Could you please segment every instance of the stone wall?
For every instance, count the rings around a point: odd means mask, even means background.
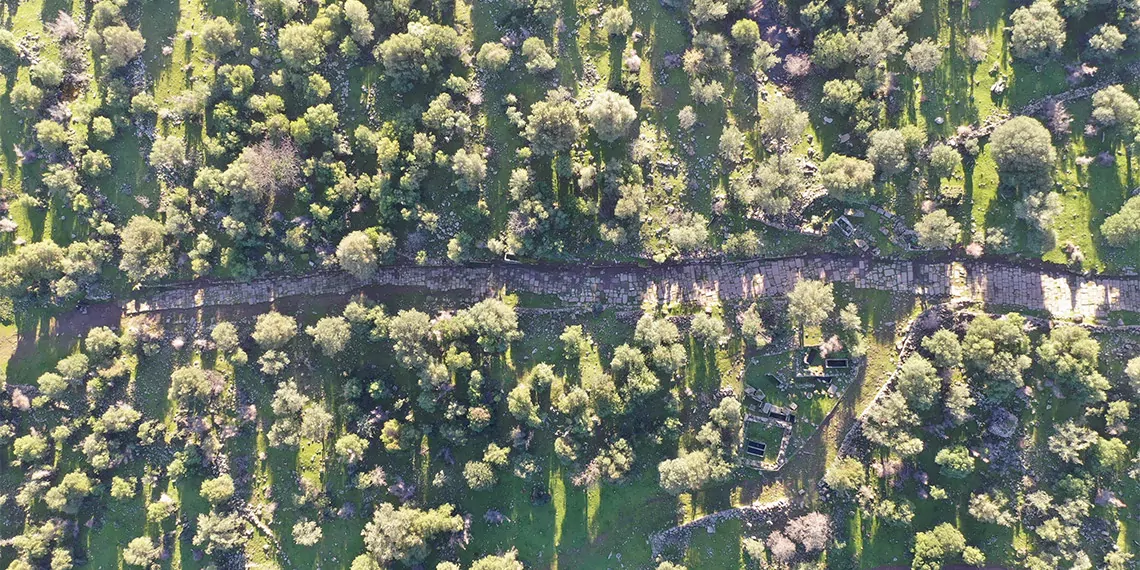
[[[777,519],[780,523],[787,518],[787,511],[792,505],[785,497],[767,503],[741,506],[723,510],[698,518],[688,523],[652,534],[649,539],[654,559],[668,548],[682,549],[687,547],[694,531],[715,533],[716,525],[728,520],[741,520],[749,528],[756,526],[772,526]]]

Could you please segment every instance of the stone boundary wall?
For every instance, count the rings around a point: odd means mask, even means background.
[[[687,546],[695,530],[702,530],[708,532],[713,532],[719,523],[729,520],[740,520],[746,523],[755,524],[768,524],[778,515],[786,519],[786,511],[792,505],[787,498],[781,498],[770,502],[757,505],[745,505],[716,512],[696,519],[688,523],[667,529],[649,536],[649,541],[654,559],[669,546]]]

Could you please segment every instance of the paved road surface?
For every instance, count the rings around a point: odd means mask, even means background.
[[[547,296],[560,306],[638,307],[648,297],[663,302],[701,303],[717,299],[738,300],[786,294],[800,278],[821,278],[858,287],[931,298],[972,298],[997,307],[1011,307],[1048,312],[1057,319],[1102,317],[1112,311],[1140,312],[1140,276],[1097,277],[1001,262],[951,261],[896,261],[824,256],[806,256],[786,259],[710,263],[706,262],[645,267],[626,265],[588,266],[537,266],[505,264],[490,266],[399,266],[382,268],[365,282],[337,271],[243,282],[190,282],[143,290],[123,307],[126,314],[225,306],[263,304],[290,297],[340,295],[360,290],[382,291],[390,288],[435,293],[447,293],[468,300],[481,299],[501,290]]]

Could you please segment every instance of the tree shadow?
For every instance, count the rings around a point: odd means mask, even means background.
[[[29,310],[17,307],[14,316],[17,333],[16,347],[7,365],[7,377],[10,384],[34,384],[40,374],[53,368],[57,361],[75,351],[91,326],[81,322],[73,323],[70,319],[61,323],[50,311],[42,308]]]
[[[180,15],[180,6],[178,0],[153,0],[147,4],[146,16],[139,20],[138,30],[146,40],[145,53],[144,57],[148,62],[148,71],[156,78],[172,64],[172,56],[162,54],[163,47],[169,40],[182,41],[178,38],[173,38],[176,31]]]
[[[54,21],[60,12],[68,12],[72,5],[66,0],[44,0],[41,9],[41,21],[45,23]]]
[[[623,57],[626,49],[629,44],[628,37],[624,35],[618,36],[610,35],[608,43],[608,55],[609,75],[606,79],[606,84],[609,89],[613,91],[624,91],[621,87],[622,78],[624,66],[623,63]]]
[[[572,86],[582,77],[584,68],[583,59],[577,39],[580,27],[579,12],[575,0],[561,0],[561,16],[565,31],[559,31],[554,35],[557,42],[557,52],[559,61],[558,68],[562,79],[561,84]]]

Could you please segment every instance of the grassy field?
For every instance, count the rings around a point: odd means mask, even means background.
[[[572,473],[553,456],[551,437],[541,434],[531,449],[540,461],[540,472],[527,482],[505,473],[494,490],[472,492],[439,456],[439,451],[452,445],[444,438],[426,434],[418,449],[387,454],[374,446],[367,460],[385,469],[390,483],[400,478],[416,486],[415,501],[430,504],[453,502],[461,512],[470,513],[476,545],[452,554],[465,561],[513,548],[537,567],[639,567],[651,557],[644,536],[675,524],[681,504],[688,505],[690,516],[728,506],[717,494],[680,500],[659,490],[655,464],[670,445],[639,447],[636,469],[624,484],[577,487],[570,481]],[[347,568],[353,556],[362,550],[361,530],[371,512],[366,506],[376,499],[348,486],[352,474],[339,467],[320,443],[308,442],[295,451],[267,447],[268,417],[253,424],[238,419],[239,404],[269,410],[275,384],[247,367],[233,368],[214,354],[164,346],[158,354],[141,359],[119,396],[147,416],[174,420],[167,396],[171,370],[200,360],[232,378],[232,391],[222,396],[237,432],[223,441],[221,450],[240,479],[239,492],[255,510],[268,509],[270,526],[285,549],[278,552],[272,539],[256,531],[245,550],[250,561],[278,567]],[[198,489],[203,477],[193,476],[171,481],[163,476],[143,485],[139,497],[84,510],[78,520],[90,522],[80,536],[90,568],[119,567],[123,545],[135,536],[173,531],[172,555],[163,568],[206,568],[209,558],[199,558],[189,541],[195,515],[209,510]],[[581,322],[597,341],[601,359],[607,359],[616,343],[628,340],[632,325],[611,314],[575,317],[537,315],[528,319],[524,338],[496,368],[504,393],[538,361],[558,360],[553,351],[564,323]],[[311,358],[300,345],[292,356],[301,363],[293,379],[333,410],[344,403],[344,382],[360,382],[361,374],[374,369],[388,384],[410,386],[415,377],[397,367],[387,351],[364,356],[349,369],[321,357]],[[44,336],[38,340],[36,358],[8,362],[9,382],[28,383],[76,347],[75,331],[65,337]],[[342,519],[316,507],[297,503],[298,476],[323,490],[334,505],[356,505],[356,514]],[[145,522],[145,507],[165,494],[182,504],[176,519],[160,527]],[[324,539],[314,547],[297,547],[289,536],[294,523],[302,518],[322,520]],[[115,470],[115,475],[147,478],[148,464],[165,465],[172,457],[157,455]],[[161,323],[168,337],[194,334],[184,319],[177,318]],[[86,463],[82,455],[62,450],[56,465],[63,470]],[[479,438],[494,442],[509,438],[508,425],[499,424]],[[502,512],[509,521],[491,526],[481,517],[489,508]],[[309,323],[329,307],[311,306],[297,318]],[[474,443],[453,450],[460,466],[478,446]],[[432,486],[431,478],[441,469],[451,472],[450,481],[442,487]],[[709,384],[699,373],[688,385],[714,391],[720,383]],[[422,298],[403,301],[422,307]],[[230,312],[226,318],[243,318]]]
[[[531,449],[541,470],[527,482],[504,473],[491,491],[470,491],[438,452],[450,446],[459,465],[482,446],[474,441],[457,449],[439,435],[425,435],[417,449],[392,453],[373,446],[366,460],[385,469],[390,484],[398,478],[416,485],[415,500],[429,505],[449,501],[471,516],[475,545],[452,555],[468,562],[482,555],[514,548],[535,568],[644,567],[650,556],[645,536],[678,523],[755,498],[754,482],[764,487],[785,477],[750,475],[741,488],[733,485],[675,497],[660,491],[655,464],[673,452],[676,442],[639,442],[636,468],[625,483],[581,488],[571,483],[571,472],[554,457],[551,436],[540,433]],[[220,444],[240,482],[239,493],[269,524],[277,540],[255,531],[245,550],[250,561],[280,567],[347,568],[353,555],[363,549],[360,535],[374,497],[348,486],[352,473],[339,466],[320,443],[308,442],[295,451],[268,447],[269,414],[254,424],[240,419],[238,409],[249,404],[268,411],[276,383],[246,367],[234,368],[213,353],[171,348],[168,342],[157,354],[136,360],[135,369],[117,397],[131,403],[146,416],[173,420],[173,410],[166,396],[172,369],[195,362],[213,367],[233,380],[223,397],[234,432]],[[190,541],[195,516],[209,507],[198,491],[202,476],[148,478],[148,464],[168,464],[171,455],[145,456],[114,472],[143,480],[140,496],[123,501],[100,498],[109,508],[93,506],[81,512],[83,553],[91,567],[118,567],[124,543],[137,535],[169,533],[172,556],[163,568],[205,568],[209,558],[198,558]],[[504,393],[537,362],[557,359],[560,331],[565,324],[581,323],[597,342],[599,361],[607,363],[614,347],[632,335],[632,316],[609,313],[582,315],[543,312],[549,299],[522,299],[525,335],[493,369]],[[294,348],[295,379],[308,394],[335,410],[345,403],[344,384],[380,378],[394,386],[410,386],[416,379],[396,365],[387,351],[363,353],[349,366],[310,354],[304,342]],[[681,383],[698,396],[738,382],[739,340],[711,350],[690,344],[690,364]],[[37,341],[36,358],[8,362],[9,382],[30,383],[59,358],[77,349],[77,329],[62,336],[44,333]],[[690,564],[719,566],[739,558],[742,528],[724,524],[714,535],[700,535],[683,557]],[[177,336],[191,338],[217,317],[248,323],[249,311],[221,310],[190,319],[174,314],[160,322],[167,339]],[[344,518],[311,503],[298,503],[298,478],[308,480],[336,506],[353,505],[355,513]],[[161,526],[145,523],[145,507],[165,494],[181,503],[180,515]],[[321,520],[325,538],[313,547],[296,546],[290,537],[293,524],[302,519]],[[339,308],[339,304],[314,303],[300,308],[297,317],[303,325]],[[842,300],[891,304],[891,300],[855,290],[842,292]],[[61,450],[57,463],[61,470],[86,463],[81,454]],[[477,438],[500,442],[509,437],[508,426],[499,423]],[[418,295],[393,298],[388,308],[432,304]],[[869,311],[866,325],[875,331],[893,308]],[[502,512],[509,522],[492,526],[481,517],[489,508]],[[439,470],[450,473],[448,482],[437,488],[431,481]],[[339,412],[333,439],[345,427]],[[794,477],[819,477],[799,470]],[[779,439],[773,439],[769,449],[778,450]],[[20,331],[36,330],[25,324]]]
[[[667,209],[679,205],[712,217],[711,245],[716,246],[726,231],[757,230],[771,255],[843,247],[836,243],[780,232],[732,212],[713,215],[713,204],[726,193],[726,176],[701,161],[715,155],[726,115],[756,139],[756,121],[766,104],[756,88],[724,78],[728,87],[725,105],[696,106],[699,122],[691,135],[678,128],[676,111],[692,102],[684,71],[664,66],[665,55],[682,53],[687,45],[687,27],[676,13],[657,2],[630,3],[639,39],[609,38],[600,30],[594,5],[565,3],[561,29],[551,31],[559,62],[555,81],[512,70],[482,84],[473,143],[489,149],[488,180],[483,197],[490,213],[487,217],[459,205],[446,183],[433,177],[424,192],[424,206],[474,235],[496,235],[507,227],[511,204],[505,189],[516,160],[513,150],[525,142],[503,112],[507,94],[518,97],[520,109],[529,107],[556,84],[568,85],[583,99],[602,86],[616,86],[622,51],[633,46],[642,56],[639,93],[634,101],[642,118],[640,134],[656,142],[658,158],[683,162],[677,174],[659,172],[652,178],[653,192],[669,197],[648,214],[641,231],[648,247],[643,255],[598,243],[583,226],[569,226],[536,256],[553,259],[654,257]],[[890,126],[918,125],[936,138],[950,136],[960,125],[976,124],[997,113],[1013,112],[1030,101],[1068,89],[1062,64],[1052,63],[1036,68],[1011,58],[1004,31],[1012,4],[1002,1],[981,3],[977,8],[949,0],[928,0],[919,18],[907,28],[909,39],[936,38],[946,49],[938,70],[920,78],[899,61],[890,65],[899,89],[890,99],[901,111],[888,113]],[[1026,237],[1027,227],[1013,216],[1012,201],[1000,199],[996,167],[986,149],[946,180],[929,184],[962,186],[966,198],[950,210],[963,224],[962,244],[983,241],[988,228],[1001,228],[1014,237],[1016,254],[1067,265],[1066,244],[1078,245],[1085,258],[1079,265],[1086,270],[1115,271],[1140,265],[1136,252],[1107,246],[1098,230],[1105,217],[1117,211],[1133,186],[1132,158],[1117,139],[1083,135],[1089,104],[1083,100],[1069,106],[1075,118],[1071,136],[1056,143],[1061,150],[1056,173],[1065,208],[1056,225],[1057,239],[1045,249]],[[131,13],[148,43],[142,58],[158,101],[169,100],[214,74],[214,63],[203,49],[200,32],[207,16],[222,15],[242,25],[240,60],[248,61],[251,48],[271,53],[276,47],[254,34],[256,23],[247,12],[221,2],[173,0],[147,6],[146,15]],[[147,143],[124,133],[99,147],[114,157],[114,169],[98,186],[123,219],[134,213],[154,214],[160,202],[160,185],[146,161]],[[427,103],[432,94],[416,92],[397,99],[375,98],[375,84],[382,71],[378,64],[366,62],[346,70],[347,84],[334,94],[343,124],[357,124],[371,115],[394,118]],[[53,198],[39,206],[16,201],[10,214],[20,227],[17,235],[26,239],[51,238],[63,244],[87,234],[80,216]],[[835,140],[841,133],[837,124],[825,124],[826,112],[816,104],[824,79],[814,76],[792,90],[812,120],[799,151],[851,152]],[[500,24],[511,16],[501,4],[460,3],[453,14],[454,24],[475,46],[500,39]],[[19,164],[10,148],[29,143],[30,125],[8,120],[0,132],[0,143],[4,148],[3,178],[6,188],[34,189],[42,166],[37,161]],[[923,193],[913,193],[901,179],[880,183],[875,200],[901,214],[911,226],[920,216]],[[45,19],[65,6],[35,0],[20,4],[9,22],[13,31],[42,34]],[[590,217],[596,224],[606,201],[601,194],[570,196],[556,188],[569,215]],[[200,121],[158,121],[157,133],[184,137],[193,152],[199,152],[205,131]],[[961,54],[965,40],[978,33],[989,41],[988,59],[974,66]],[[1103,153],[1116,157],[1111,165],[1075,166],[1075,158]],[[435,238],[424,246],[429,255],[442,257],[448,240]],[[989,89],[1000,80],[1009,86],[1002,95],[993,95]],[[1069,41],[1064,56],[1077,57],[1077,42]],[[873,236],[878,222],[870,216],[865,222]],[[45,55],[51,55],[56,43],[45,40]],[[550,177],[552,171],[538,172],[539,179]],[[824,208],[825,220],[837,214]],[[94,102],[97,92],[84,96]]]
[[[332,441],[356,429],[356,405],[427,427],[404,450],[384,451],[373,428],[365,464],[383,468],[389,485],[406,483],[417,506],[451,503],[470,518],[471,545],[444,547],[429,560],[471,561],[515,548],[531,568],[646,568],[653,563],[647,535],[722,509],[784,494],[800,507],[828,509],[817,484],[850,426],[898,365],[897,344],[906,322],[927,307],[923,300],[837,285],[838,305],[857,304],[867,337],[867,359],[847,390],[831,395],[781,390],[768,375],[791,377],[796,350],[758,357],[738,337],[705,346],[685,336],[686,365],[668,382],[679,425],[665,429],[667,406],[655,407],[646,422],[614,426],[609,434],[635,442],[636,465],[620,484],[575,485],[574,470],[555,454],[555,433],[538,430],[526,449],[537,469],[524,479],[503,468],[493,489],[473,492],[462,479],[462,466],[492,442],[506,445],[516,434],[505,418],[465,440],[432,429],[454,410],[423,411],[412,400],[420,378],[397,363],[391,351],[359,343],[345,359],[319,357],[303,334],[289,349],[291,380],[335,415],[331,437],[282,449],[269,445],[275,380],[194,344],[219,317],[239,321],[247,333],[254,312],[235,308],[163,316],[163,340],[110,387],[106,400],[128,403],[174,432],[178,419],[168,394],[173,369],[199,363],[223,376],[217,440],[124,446],[114,475],[139,479],[136,497],[111,500],[109,470],[75,519],[80,567],[124,568],[123,548],[135,536],[162,537],[165,569],[206,569],[212,564],[191,542],[197,515],[209,510],[199,473],[173,478],[161,473],[179,450],[206,447],[239,477],[239,497],[273,532],[252,531],[242,548],[252,568],[347,568],[364,547],[361,533],[374,505],[393,494],[355,488],[356,469],[336,462]],[[396,260],[445,259],[451,237],[467,233],[480,260],[495,257],[484,246],[518,226],[520,203],[509,192],[512,171],[526,165],[537,184],[533,197],[551,214],[525,243],[523,261],[665,261],[679,256],[668,235],[682,213],[699,213],[710,221],[699,255],[714,255],[730,234],[755,230],[764,256],[855,251],[847,241],[773,229],[728,198],[729,163],[720,157],[720,137],[731,123],[746,132],[748,158],[765,159],[759,124],[774,97],[791,96],[810,120],[791,152],[817,163],[832,152],[863,156],[866,145],[819,103],[826,79],[853,75],[845,69],[795,78],[779,67],[771,73],[779,82],[756,82],[738,45],[730,48],[733,64],[712,74],[726,86],[723,99],[698,105],[680,59],[695,32],[685,13],[653,0],[622,0],[632,13],[634,34],[609,36],[600,23],[606,4],[560,0],[557,19],[524,16],[506,3],[459,0],[453,4],[414,7],[459,32],[465,50],[445,71],[474,81],[459,104],[474,124],[467,135],[440,138],[415,206],[385,211],[370,199],[342,205],[333,217],[336,231],[382,226],[398,236]],[[925,165],[876,182],[871,199],[913,227],[942,187],[961,186],[964,198],[946,208],[963,226],[957,246],[983,242],[999,228],[1013,239],[1007,255],[1098,273],[1140,268],[1140,248],[1110,248],[1099,229],[1137,187],[1132,152],[1119,133],[1090,131],[1091,101],[1070,102],[1071,133],[1056,137],[1055,189],[1062,199],[1053,240],[1041,240],[1015,212],[1018,197],[1004,188],[987,142],[946,180],[926,180]],[[904,30],[911,41],[934,38],[946,51],[934,72],[919,76],[897,56],[888,62],[880,127],[919,126],[933,142],[1071,88],[1065,63],[1081,60],[1095,17],[1073,20],[1062,57],[1037,65],[1014,58],[1009,50],[1012,0],[922,0],[922,14]],[[157,0],[124,8],[125,21],[145,37],[146,49],[123,77],[169,107],[189,90],[214,82],[219,62],[205,48],[204,25],[218,15],[240,25],[238,47],[225,61],[254,67],[259,92],[283,94],[289,120],[302,116],[308,103],[281,74],[277,31],[247,4],[214,0]],[[930,488],[912,476],[881,481],[877,493],[914,500],[915,518],[911,527],[894,528],[858,507],[846,508],[827,568],[871,568],[907,563],[916,532],[947,521],[962,529],[994,565],[1013,566],[1034,543],[1033,529],[979,524],[967,513],[971,491],[1005,484],[982,475],[954,481],[939,474],[934,441],[910,465],[948,493],[945,499],[922,498]],[[720,389],[760,388],[774,405],[798,407],[785,469],[776,474],[740,470],[729,483],[675,496],[661,490],[657,464],[692,446]],[[187,117],[115,118],[116,137],[90,146],[112,156],[113,169],[99,181],[84,181],[118,226],[138,213],[169,222],[162,205],[174,186],[193,186],[194,176],[161,177],[149,163],[152,134],[184,140],[194,166],[226,166],[207,152],[218,95],[214,92],[201,110]],[[21,118],[12,109],[11,87],[31,76],[25,61],[0,76],[0,180],[7,214],[19,228],[0,237],[0,254],[10,254],[22,243],[49,239],[64,246],[93,236],[87,217],[42,187],[49,159],[17,156],[37,148],[34,120]],[[567,324],[582,324],[597,346],[575,365],[608,371],[616,347],[631,340],[638,315],[610,309],[593,315],[562,312],[560,298],[519,296],[525,337],[504,354],[482,357],[497,417],[508,418],[506,396],[540,362],[562,361],[559,334]],[[352,127],[364,125],[408,139],[442,86],[428,85],[395,95],[375,57],[345,60],[328,48],[322,72],[335,82],[331,96],[345,144],[303,164],[308,178],[320,160],[341,161],[354,175],[387,175],[351,150]],[[529,143],[507,113],[509,105],[525,115],[556,86],[568,89],[581,108],[603,89],[623,90],[624,59],[633,52],[641,59],[630,95],[640,123],[629,137],[651,148],[635,165],[622,143],[604,144],[588,128],[570,155],[529,159],[523,150]],[[83,334],[97,323],[129,324],[73,311],[73,300],[37,304],[4,298],[0,304],[0,369],[13,389],[33,385],[63,357],[81,351]],[[0,26],[35,46],[36,58],[61,59],[61,47],[47,28],[61,10],[87,23],[93,6],[77,0],[25,0],[0,10]],[[501,41],[508,28],[546,40],[558,65],[549,75],[526,72],[519,53],[502,73],[469,72],[469,61],[484,43]],[[669,554],[692,568],[740,568],[745,562],[740,539],[760,532],[735,520],[696,535],[686,550]],[[275,228],[240,253],[259,272],[306,271],[331,255],[340,236],[325,232],[301,254],[285,248]],[[1083,413],[1076,405],[1046,393],[1021,413],[1028,447],[1044,448],[1051,426]],[[0,473],[0,535],[13,537],[46,512],[37,505],[30,517],[8,507],[24,476],[6,444]],[[111,101],[102,64],[91,60],[89,82],[53,112],[76,117]],[[92,402],[77,387],[62,406],[34,405],[18,434],[78,418]],[[327,190],[315,180],[311,188],[290,188],[262,217],[313,221],[313,193]],[[457,190],[448,156],[463,148],[487,157],[486,180],[477,191]],[[650,205],[635,221],[615,221],[618,186],[632,177],[643,181]],[[79,440],[63,438],[50,453],[56,473],[88,468]],[[177,278],[190,277],[184,243],[223,226],[221,215],[164,244],[176,248]],[[912,255],[878,231],[886,219],[871,211],[857,223],[884,255]],[[1095,515],[1121,523],[1118,544],[1130,551],[1140,535],[1128,512],[1097,506]],[[342,299],[324,299],[292,306],[303,326],[342,308]],[[454,308],[455,300],[392,293],[389,308]],[[748,423],[744,436],[768,444],[765,461],[773,462],[785,431]],[[824,197],[804,214],[821,228],[851,206]],[[304,520],[320,521],[324,539],[309,548],[295,543],[291,529]],[[179,502],[178,513],[163,524],[146,522],[147,507],[166,498]],[[115,259],[104,268],[106,288],[125,299],[129,287]],[[990,46],[984,62],[969,63],[962,48],[972,35],[982,35]],[[597,168],[597,182],[580,189],[566,170],[572,162]],[[600,237],[600,224],[625,224],[633,240],[611,244]],[[218,260],[212,278],[248,277],[252,270]],[[1101,366],[1115,381],[1122,376],[1125,354],[1106,355]],[[976,446],[984,434],[968,423],[947,436]],[[1092,79],[1119,72],[1140,57],[1130,49]],[[769,7],[796,26],[801,1]],[[702,307],[672,306],[661,310],[683,322]],[[769,326],[784,345],[794,333],[781,317]],[[691,104],[698,120],[691,130],[682,128],[678,112]],[[1140,499],[1140,488],[1127,483],[1120,496],[1130,506]],[[1045,452],[1028,455],[1035,469],[1050,470]],[[714,306],[713,314],[731,320],[737,307]],[[1030,384],[1046,382],[1051,371],[1036,367]],[[727,36],[732,19],[704,26]],[[1140,323],[1138,315],[1113,314],[1111,322]],[[66,120],[69,128],[85,135],[88,122]],[[483,516],[494,509],[507,519],[494,525]],[[865,17],[852,5],[844,17],[853,23]],[[11,562],[12,548],[0,549],[0,567]],[[319,5],[305,4],[302,17],[312,20]],[[107,242],[118,257],[118,231]]]

